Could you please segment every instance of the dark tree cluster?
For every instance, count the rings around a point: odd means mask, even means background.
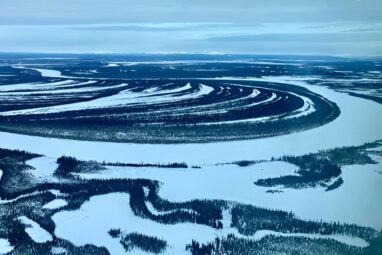
[[[126,251],[127,252],[129,252],[135,248],[138,248],[146,252],[148,252],[156,254],[162,253],[167,247],[168,246],[166,241],[162,239],[159,238],[138,233],[131,233],[127,234],[123,233],[120,229],[110,229],[109,234],[114,238],[119,238],[122,245]]]
[[[74,157],[66,156],[62,156],[57,159],[57,161],[58,167],[55,172],[55,175],[62,177],[67,177],[76,170],[76,169],[80,164],[82,162]]]
[[[102,165],[105,166],[113,166],[132,167],[148,167],[167,168],[188,168],[188,165],[184,162],[177,162],[164,164],[162,163],[153,164],[145,163],[142,162],[137,164],[131,163],[123,163],[119,162],[113,163],[107,163],[103,162]]]
[[[4,149],[0,148],[0,160],[8,160],[6,159],[19,160],[25,162],[25,161],[41,156],[43,156],[38,154],[28,152],[21,150],[14,150]]]
[[[380,140],[372,143],[368,143],[358,146],[353,146],[337,148],[321,151],[300,156],[285,156],[277,158],[272,158],[272,161],[285,161],[300,167],[296,172],[299,175],[288,175],[272,178],[258,179],[260,180],[255,181],[255,185],[267,187],[273,187],[280,186],[288,188],[300,188],[320,186],[326,187],[326,191],[334,190],[343,184],[343,179],[340,177],[341,173],[341,166],[357,164],[373,164],[377,163],[368,155],[373,152],[369,150],[379,146],[380,146]],[[241,161],[235,163],[240,166],[246,166],[257,163],[256,161]],[[334,182],[330,183],[332,179]]]
[[[26,161],[34,158],[42,156],[42,155],[26,152],[27,151],[16,150],[0,149],[0,170],[2,171],[2,175],[0,179],[0,198],[4,198],[7,193],[16,191],[33,186],[33,183],[31,183],[31,176],[26,172],[32,168],[26,164]]]
[[[356,164],[361,165],[370,164],[374,164],[378,163],[369,156],[369,152],[365,150],[380,146],[379,142],[377,141],[372,143],[367,143],[363,145],[359,146],[353,146],[337,148],[329,150],[317,152],[321,157],[326,158],[333,162],[335,162],[340,165],[352,165]]]
[[[333,183],[328,186],[327,185],[326,191],[328,191],[336,189],[341,186],[344,182],[342,178],[343,177],[338,177],[340,178],[336,179]]]
[[[276,160],[288,162],[295,165],[299,167],[296,173],[299,175],[287,175],[278,177],[255,180],[255,184],[259,186],[270,187],[280,186],[290,188],[299,188],[310,187],[314,186],[321,185],[325,186],[327,181],[337,177],[341,174],[341,169],[339,165],[333,162],[326,158],[319,157],[315,154],[308,154],[301,156],[284,156]]]
[[[368,254],[363,248],[354,247],[329,239],[312,239],[304,237],[286,237],[282,236],[268,235],[259,240],[255,240],[248,238],[240,238],[231,234],[223,238],[216,238],[214,241],[204,244],[194,241],[185,248],[195,255],[217,255],[222,254],[239,255],[273,255],[277,254],[292,255],[300,254],[309,255],[334,255],[361,255]]]
[[[368,241],[374,240],[378,235],[377,231],[369,227],[362,227],[352,224],[342,224],[335,222],[330,223],[321,221],[302,220],[296,217],[294,214],[279,210],[275,210],[260,208],[248,205],[235,205],[232,210],[232,226],[238,229],[239,233],[249,236],[255,234],[259,230],[269,230],[286,233],[299,233],[318,234],[325,235],[340,234],[359,237]]]

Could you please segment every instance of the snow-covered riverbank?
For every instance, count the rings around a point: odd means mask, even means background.
[[[281,156],[286,154],[299,155],[324,149],[342,146],[357,145],[376,140],[382,138],[382,122],[380,118],[382,114],[382,106],[372,101],[350,96],[344,93],[340,93],[324,87],[309,85],[303,80],[289,77],[273,79],[265,78],[248,80],[257,80],[283,82],[303,86],[315,92],[336,103],[341,108],[341,115],[331,123],[314,129],[282,136],[251,140],[202,144],[179,144],[175,145],[169,144],[130,144],[103,142],[91,142],[38,137],[0,132],[0,147],[12,149],[22,149],[54,157],[58,157],[62,155],[70,155],[82,159],[115,162],[145,162],[150,163],[185,162],[191,164],[199,164],[229,162],[240,160],[268,159],[273,156]],[[225,80],[233,80],[229,78]]]

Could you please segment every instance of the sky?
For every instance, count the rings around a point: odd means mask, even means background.
[[[0,52],[45,52],[80,53],[84,52],[113,53],[246,53],[256,54],[366,56],[382,56],[382,0],[376,0],[207,0],[0,0]]]

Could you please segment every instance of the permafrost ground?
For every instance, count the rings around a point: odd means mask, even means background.
[[[2,149],[23,150],[43,156],[8,150],[0,150],[0,253],[21,254],[63,253],[76,254],[219,254],[231,252],[235,254],[316,254],[375,254],[381,250],[382,206],[379,200],[382,184],[382,140],[381,71],[379,62],[324,58],[318,61],[307,59],[275,61],[247,57],[243,60],[230,56],[199,60],[189,56],[169,56],[153,61],[146,57],[94,56],[79,56],[74,59],[51,60],[40,58],[5,56],[0,67],[0,143]]]

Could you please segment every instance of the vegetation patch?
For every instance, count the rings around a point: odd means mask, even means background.
[[[294,188],[296,189],[321,186],[326,188],[326,191],[334,190],[343,184],[343,180],[340,176],[342,172],[341,170],[341,166],[352,165],[357,164],[361,165],[368,164],[376,164],[377,162],[372,159],[369,154],[379,153],[369,149],[377,148],[376,147],[381,145],[381,141],[377,141],[372,143],[367,143],[360,146],[354,146],[344,147],[321,151],[300,156],[285,156],[277,158],[272,158],[271,161],[284,161],[295,165],[299,168],[296,172],[297,175],[288,175],[277,177],[261,179],[254,182],[255,185],[266,187]],[[240,166],[246,166],[257,163],[256,161],[241,161],[235,163]]]
[[[130,233],[128,234],[124,233],[119,229],[111,229],[108,234],[114,238],[119,238],[121,243],[124,248],[126,252],[129,252],[136,248],[138,248],[146,252],[157,254],[162,253],[166,249],[168,245],[166,241],[162,239],[155,237],[145,235],[138,233]]]

